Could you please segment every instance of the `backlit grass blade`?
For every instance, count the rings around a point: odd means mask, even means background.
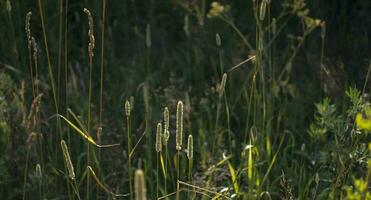
[[[97,144],[92,137],[87,134],[75,125],[65,117],[59,114],[57,115],[60,117],[68,123],[68,125],[69,125],[76,131],[84,138],[89,142],[97,147],[108,147],[117,146],[120,144],[115,144],[103,145]]]
[[[161,167],[165,178],[167,178],[167,174],[166,173],[164,160],[162,154],[160,156]]]
[[[227,162],[229,170],[233,184],[234,189],[236,194],[240,193],[239,192],[239,185],[238,185],[236,173],[234,168],[230,162],[229,163],[229,159]]]

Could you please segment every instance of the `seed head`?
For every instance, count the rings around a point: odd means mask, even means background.
[[[27,36],[28,48],[31,49],[32,42],[31,39],[32,35],[31,37],[30,23],[32,12],[30,11],[26,14],[25,25],[25,31]]]
[[[146,195],[146,189],[144,175],[143,171],[141,169],[137,169],[139,170],[136,170],[134,180],[135,199],[136,200],[147,200]]]
[[[162,124],[160,123],[157,124],[156,140],[155,146],[156,152],[161,152],[162,148]]]
[[[193,157],[193,136],[191,135],[188,136],[187,152],[187,156],[190,161]]]
[[[179,152],[180,151],[182,146],[183,130],[183,103],[182,101],[178,101],[177,105],[176,122],[176,148]]]
[[[163,143],[166,145],[169,139],[170,134],[169,133],[169,123],[170,117],[168,107],[166,107],[165,106],[163,115],[164,119],[164,123],[163,136]]]
[[[33,57],[36,63],[38,52],[38,50],[36,41],[34,37],[31,37],[32,46],[33,52]]]
[[[86,14],[88,18],[88,26],[89,24],[88,34],[89,40],[88,49],[90,60],[94,55],[95,40],[94,35],[94,27],[93,18],[90,11],[88,9],[84,8],[84,10],[83,10]]]
[[[130,117],[131,111],[131,106],[129,101],[127,100],[126,99],[125,106],[125,111],[126,117]]]
[[[74,167],[73,166],[70,156],[67,146],[64,140],[62,140],[61,143],[61,145],[65,161],[69,175],[69,176],[72,180],[75,179]]]

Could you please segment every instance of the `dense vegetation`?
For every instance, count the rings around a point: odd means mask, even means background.
[[[125,0],[57,1],[35,0],[30,1],[0,0],[0,134],[0,199],[245,199],[371,199],[371,110],[370,106],[371,76],[370,38],[371,28],[371,2],[367,0],[344,1],[298,0],[226,0],[220,1],[198,0]]]

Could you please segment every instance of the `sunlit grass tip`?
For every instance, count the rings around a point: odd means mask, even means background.
[[[162,151],[162,140],[161,142],[162,138],[162,124],[160,123],[157,124],[156,139],[155,148],[158,153]]]
[[[141,169],[137,169],[139,170],[136,170],[134,180],[135,199],[136,200],[147,200],[146,193],[146,189],[144,175],[143,171]]]

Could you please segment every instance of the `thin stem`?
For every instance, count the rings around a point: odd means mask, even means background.
[[[88,119],[87,124],[88,122],[87,131],[87,135],[88,133],[90,137],[91,136],[90,132],[91,122],[91,110],[92,92],[92,58],[93,57],[89,56],[89,79],[88,104]],[[90,190],[90,177],[88,173],[87,178],[87,182],[86,199],[89,200]],[[90,166],[90,146],[88,142],[87,145],[87,166]]]
[[[188,179],[190,184],[193,184],[192,179],[192,170],[193,160],[192,158],[188,160]],[[192,199],[193,194],[191,195],[190,196],[190,192],[188,192],[188,198],[191,199]],[[190,191],[190,188],[189,189]]]
[[[157,153],[157,157],[156,172],[156,178],[157,184],[156,195],[156,199],[160,198],[159,197],[159,187],[160,183],[159,176],[159,159],[160,153],[161,152]]]
[[[47,41],[47,37],[46,33],[42,7],[41,0],[38,0],[38,4],[40,15],[41,23],[43,34],[45,49],[47,59],[48,67],[48,71],[52,89],[53,97],[55,108],[56,114],[60,114],[59,113],[58,103],[56,93],[55,83],[52,70],[50,57],[48,45]],[[62,134],[60,119],[58,117],[57,119],[57,127],[59,130],[59,134],[61,140],[62,138],[61,134]]]
[[[35,83],[34,85],[35,80],[34,82],[33,72],[32,59],[31,48],[28,48],[29,60],[30,76],[31,80],[32,90],[33,98],[35,98],[36,97],[35,92]]]
[[[233,29],[238,35],[242,40],[243,42],[249,50],[253,50],[253,49],[252,45],[248,42],[246,38],[242,33],[235,25],[234,23],[229,21],[230,20],[224,19],[222,16],[221,19],[232,27]]]
[[[165,171],[164,182],[165,194],[167,194],[167,175],[168,169],[167,171],[168,159],[168,146],[166,143],[165,148]]]
[[[180,155],[179,157],[180,152],[178,149],[177,154],[177,182],[176,186],[177,185],[176,200],[177,200],[181,199],[179,198],[179,194],[180,190],[179,191],[180,187],[179,183],[180,169],[179,171],[180,167],[179,168],[180,164],[180,161],[179,163],[180,159]]]
[[[130,155],[131,149],[131,129],[130,116],[127,116],[126,120],[127,122],[127,148],[128,148],[127,152],[128,162],[128,169],[129,183],[130,195],[130,199],[132,200],[133,198],[132,178],[131,173],[131,153]]]
[[[43,196],[42,193],[42,177],[40,177],[38,182],[38,186],[39,198],[42,199],[43,199],[42,196]]]
[[[23,190],[22,199],[25,200],[26,189],[27,173],[28,169],[29,155],[30,151],[30,147],[27,147],[27,148],[26,162],[24,171],[23,186]]]
[[[214,133],[215,137],[213,142],[212,151],[212,155],[214,155],[216,146],[218,146],[219,142],[219,132],[218,134],[219,128],[218,124],[219,122],[220,114],[221,102],[221,98],[218,98],[217,108],[216,111],[216,115],[214,129]]]
[[[102,3],[103,3],[102,8],[102,33],[101,44],[101,54],[100,73],[100,102],[99,123],[99,127],[102,127],[103,108],[103,82],[104,64],[104,48],[105,30],[105,25],[106,7],[106,0],[103,0]]]
[[[60,96],[59,92],[60,92],[61,71],[62,53],[62,46],[63,22],[63,0],[60,0],[59,20],[59,30],[58,37],[59,35],[58,44],[58,54],[57,71],[57,93],[58,91],[57,97],[59,101]]]

